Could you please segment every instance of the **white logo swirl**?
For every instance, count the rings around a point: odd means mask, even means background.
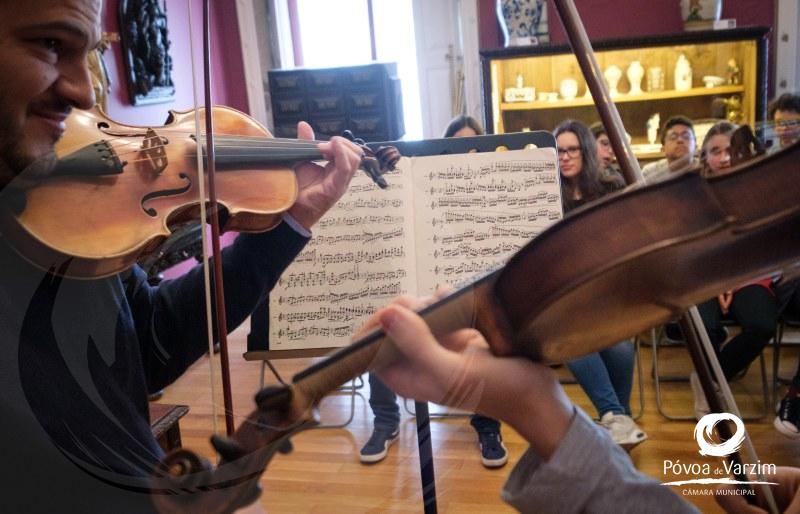
[[[735,415],[730,413],[714,413],[703,416],[698,422],[694,430],[694,436],[700,449],[699,454],[706,456],[724,457],[731,454],[739,450],[744,440],[746,433],[744,425],[741,419]],[[715,425],[721,421],[731,421],[736,425],[736,430],[730,439],[722,443],[717,443],[711,439]]]

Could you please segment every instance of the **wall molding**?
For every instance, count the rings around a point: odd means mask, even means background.
[[[253,0],[236,0],[236,10],[240,36],[241,48],[245,79],[245,85],[250,115],[266,127],[268,123],[267,110],[265,101],[263,80],[264,74],[261,65],[256,24],[255,10],[253,4]]]

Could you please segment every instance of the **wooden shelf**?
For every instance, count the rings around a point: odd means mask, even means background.
[[[745,89],[744,85],[728,85],[714,88],[700,87],[694,88],[684,91],[669,90],[658,92],[644,92],[638,95],[632,95],[622,94],[614,98],[615,103],[635,102],[672,99],[690,97],[743,93]],[[553,102],[543,101],[504,103],[500,104],[500,111],[554,109],[594,105],[594,101],[590,98],[580,97],[572,100],[560,100]]]

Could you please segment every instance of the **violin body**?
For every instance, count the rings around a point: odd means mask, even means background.
[[[525,355],[544,362],[561,362],[593,352],[681,315],[690,307],[753,278],[769,274],[800,260],[800,143],[780,152],[742,164],[726,175],[706,180],[692,172],[661,183],[615,194],[571,213],[561,222],[549,228],[511,259],[498,277],[487,304],[504,306],[497,315],[507,326],[503,332],[485,331],[495,352],[501,355]]]
[[[156,249],[178,224],[198,219],[201,203],[194,110],[170,113],[166,125],[157,128],[121,124],[111,120],[98,108],[87,111],[75,110],[68,120],[64,136],[56,148],[57,158],[71,163],[66,172],[54,174],[16,193],[25,195],[22,211],[0,215],[0,228],[18,252],[40,268],[77,278],[96,278],[115,274],[131,266],[142,256]],[[224,229],[249,232],[267,231],[280,221],[280,215],[294,203],[299,191],[293,168],[272,164],[252,169],[228,169],[217,174],[216,184],[218,201],[228,214]],[[213,107],[215,134],[233,134],[266,138],[271,137],[267,129],[245,114],[227,107]],[[85,159],[86,149],[96,143],[103,144],[95,151],[113,163],[104,169]]]

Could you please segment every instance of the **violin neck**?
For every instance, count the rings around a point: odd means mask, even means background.
[[[313,365],[293,377],[294,387],[302,391],[311,404],[316,404],[322,397],[349,381],[369,370],[380,369],[397,359],[397,349],[391,344],[385,344],[389,339],[382,330],[374,330],[346,347],[334,352],[324,360]],[[476,324],[476,312],[482,309],[481,303],[487,291],[493,284],[499,274],[498,270],[480,277],[462,288],[422,309],[418,313],[428,325],[434,336],[438,337],[462,328],[470,328]]]
[[[232,170],[255,169],[267,166],[292,166],[301,162],[325,159],[317,147],[318,142],[297,140],[254,137],[228,136],[219,135],[214,138],[215,159],[216,167],[219,171]],[[204,157],[206,154],[206,145],[204,140],[203,145]]]

